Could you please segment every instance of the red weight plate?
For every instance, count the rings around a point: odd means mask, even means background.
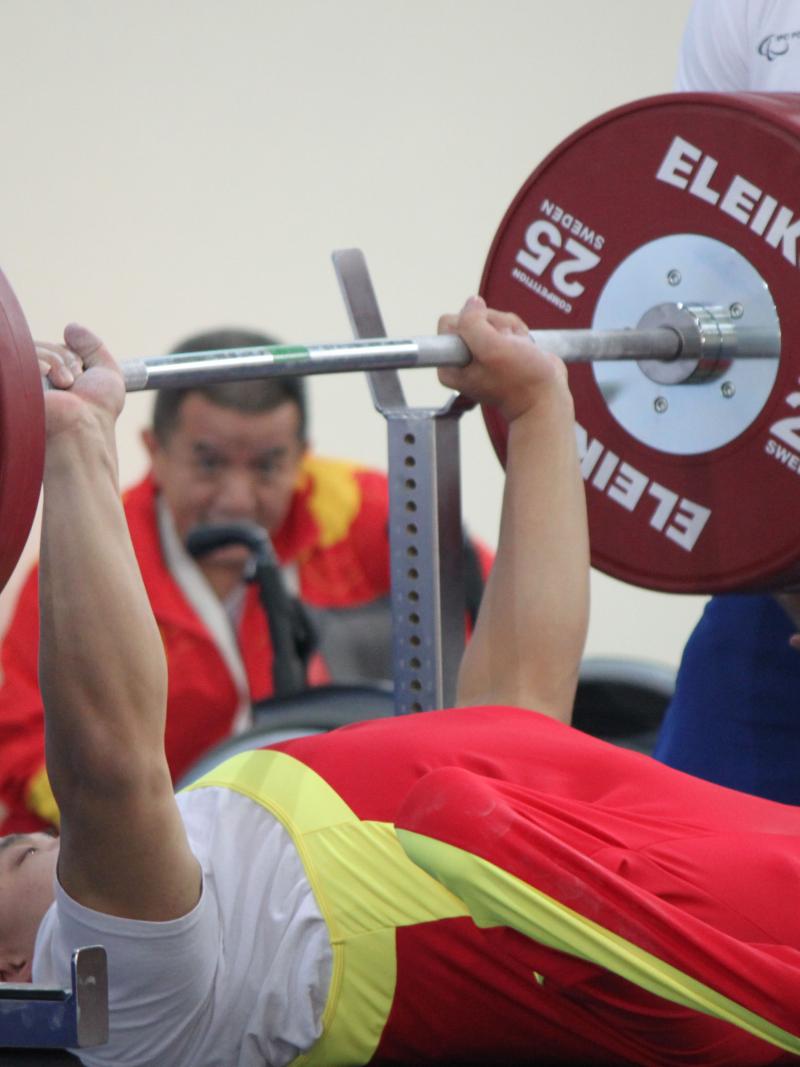
[[[15,567],[29,534],[39,499],[43,470],[45,437],[43,391],[34,345],[19,303],[4,276],[0,272],[0,590],[4,585]]]
[[[730,251],[765,283],[779,319],[781,357],[752,418],[720,441],[684,454],[633,434],[612,412],[613,397],[604,400],[592,366],[573,364],[570,369],[589,510],[593,565],[620,579],[653,589],[689,593],[779,587],[800,582],[800,326],[798,255],[800,251],[800,95],[734,94],[686,94],[650,98],[614,110],[585,126],[556,148],[529,178],[510,207],[493,242],[480,288],[490,306],[516,311],[533,330],[583,328],[595,325],[610,291],[639,253],[672,240],[703,242]],[[498,454],[504,460],[507,428],[493,411],[483,413]],[[688,437],[716,417],[710,413],[685,422]],[[702,283],[697,294],[679,291],[671,299],[708,303]],[[731,279],[730,302],[738,301],[737,279]],[[636,326],[637,318],[613,326]]]

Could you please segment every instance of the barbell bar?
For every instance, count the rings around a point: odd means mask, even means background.
[[[186,353],[179,353],[124,361],[122,368],[126,391],[195,386],[291,374],[302,375],[466,365],[471,355],[459,337],[443,335],[395,339],[378,338],[336,343],[301,345],[276,345]],[[626,360],[673,364],[663,373],[677,381],[691,380],[695,375],[705,376],[734,358],[777,358],[777,338],[738,330],[726,309],[685,308],[681,303],[650,310],[661,317],[659,326],[648,328],[552,330],[530,331],[530,336],[542,348],[559,356],[566,362],[588,362]],[[645,374],[659,373],[654,367],[645,366]]]
[[[780,587],[800,580],[800,480],[800,424],[795,353],[800,352],[800,315],[795,311],[800,233],[793,168],[800,163],[800,98],[720,94],[681,94],[638,101],[601,116],[572,135],[536,169],[512,202],[492,244],[479,289],[491,306],[514,311],[531,324],[536,342],[566,359],[577,412],[576,431],[587,490],[594,565],[635,584],[681,592],[714,592],[737,588]],[[469,355],[457,337],[434,337],[182,354],[124,362],[126,389],[137,390],[267,376],[464,364]],[[5,281],[0,289],[0,517],[3,534],[0,582],[4,582],[22,548],[38,498],[43,448],[41,388],[32,344],[21,310]],[[504,459],[507,428],[495,410],[483,412],[498,455]],[[788,492],[775,493],[769,483],[788,474]]]
[[[126,389],[130,391],[198,385],[290,374],[309,375],[388,369],[399,369],[466,365],[471,356],[460,338],[449,336],[430,336],[404,339],[369,339],[338,344],[283,345],[171,355],[126,361],[122,366]],[[635,358],[640,343],[644,350],[656,352],[655,359],[672,359],[681,352],[681,339],[660,330],[638,331],[576,331],[603,354],[593,358]],[[544,331],[549,336],[553,335],[568,352],[567,359],[591,359],[580,347],[580,340],[569,338],[569,331]],[[541,338],[538,343],[547,348],[547,339]],[[574,353],[570,350],[573,344],[578,350]]]

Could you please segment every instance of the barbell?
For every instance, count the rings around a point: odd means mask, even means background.
[[[516,312],[530,324],[537,343],[567,360],[576,409],[576,432],[588,499],[593,564],[620,579],[653,588],[685,593],[787,587],[800,579],[800,413],[797,289],[800,230],[800,95],[686,94],[639,100],[601,116],[569,137],[542,162],[515,197],[494,238],[479,289],[490,305]],[[458,337],[426,337],[175,354],[122,364],[127,390],[188,386],[268,376],[463,364],[470,356]],[[40,491],[44,446],[42,387],[33,343],[21,309],[6,279],[0,278],[0,586],[12,571],[28,535]],[[483,413],[498,456],[504,462],[508,428],[494,409]]]

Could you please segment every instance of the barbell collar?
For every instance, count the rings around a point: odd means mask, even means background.
[[[727,308],[677,303],[663,303],[648,310],[637,325],[637,329],[661,328],[674,330],[682,339],[682,349],[676,359],[665,361],[650,357],[638,361],[640,370],[655,383],[667,385],[703,383],[723,376],[734,359],[778,358],[780,351],[779,331],[766,325],[756,328],[743,327],[735,322]]]

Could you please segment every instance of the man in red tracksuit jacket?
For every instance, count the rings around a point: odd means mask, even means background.
[[[307,456],[300,467],[302,483],[293,496],[286,522],[273,539],[282,560],[297,562],[301,597],[315,607],[346,609],[388,597],[389,571],[386,520],[388,506],[386,480],[381,473]],[[125,510],[141,571],[159,627],[170,667],[169,711],[165,742],[173,777],[178,780],[206,751],[234,731],[241,700],[232,671],[207,624],[186,597],[165,562],[156,523],[156,485],[150,476],[125,494]],[[25,584],[2,648],[3,687],[0,691],[0,799],[8,810],[3,832],[36,829],[57,819],[44,769],[42,704],[37,679],[38,639],[38,570],[34,569]],[[246,677],[245,704],[262,700],[272,693],[272,652],[264,613],[255,585],[247,585],[235,638]],[[330,495],[343,483],[358,500],[358,508],[340,534],[340,539],[327,546],[313,509],[315,490]],[[324,662],[316,656],[310,664],[310,682],[320,684],[330,677]]]

